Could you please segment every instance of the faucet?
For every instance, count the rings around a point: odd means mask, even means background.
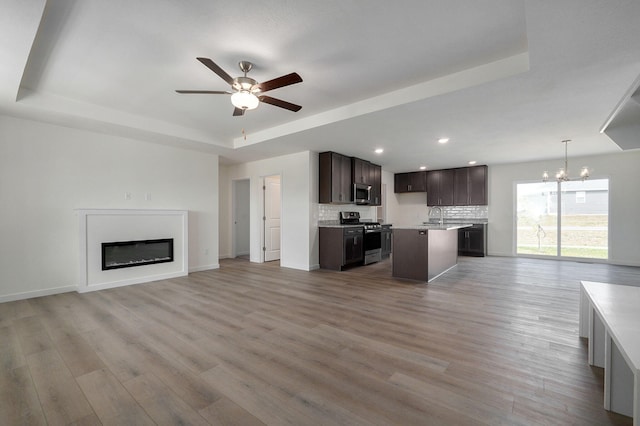
[[[434,207],[430,207],[429,214],[429,218],[435,209],[437,209],[439,212],[439,224],[442,225],[443,225],[444,222],[443,211],[442,207],[438,206],[432,206]]]

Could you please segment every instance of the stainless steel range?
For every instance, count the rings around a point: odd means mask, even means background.
[[[382,228],[380,223],[374,222],[362,222],[360,219],[360,212],[352,212],[344,211],[340,213],[340,224],[362,225],[364,232],[363,242],[364,258],[363,264],[365,265],[376,262],[381,261],[381,232]]]

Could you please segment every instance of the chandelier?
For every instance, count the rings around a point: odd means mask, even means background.
[[[563,140],[562,142],[565,146],[565,152],[564,167],[559,169],[555,176],[555,180],[559,182],[570,181],[568,165],[567,148],[568,143],[572,140]],[[583,166],[580,173],[580,179],[584,181],[585,179],[589,178],[589,169],[585,166]],[[549,179],[549,175],[548,171],[544,171],[542,176],[543,182],[547,182]]]

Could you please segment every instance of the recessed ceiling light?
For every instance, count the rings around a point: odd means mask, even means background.
[[[449,138],[442,138],[438,139],[438,141],[440,144],[444,144],[448,142],[449,140]]]
[[[420,166],[419,169],[422,170],[426,170],[427,167],[425,166]]]
[[[375,148],[375,153],[378,154],[380,154],[384,152],[384,149],[380,148],[376,149]]]
[[[475,165],[477,162],[478,161],[472,160],[467,163],[470,165]]]

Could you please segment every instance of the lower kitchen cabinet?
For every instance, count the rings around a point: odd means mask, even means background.
[[[388,257],[392,251],[392,232],[391,225],[382,225],[381,236],[381,254],[382,258]]]
[[[362,262],[364,258],[363,241],[364,232],[362,227],[321,227],[319,230],[319,253],[320,267],[324,269],[341,270],[345,267],[354,264]]]
[[[487,232],[487,224],[475,224],[470,227],[458,229],[458,255],[465,256],[471,256],[482,257],[486,256],[487,248],[487,240],[486,236]]]

